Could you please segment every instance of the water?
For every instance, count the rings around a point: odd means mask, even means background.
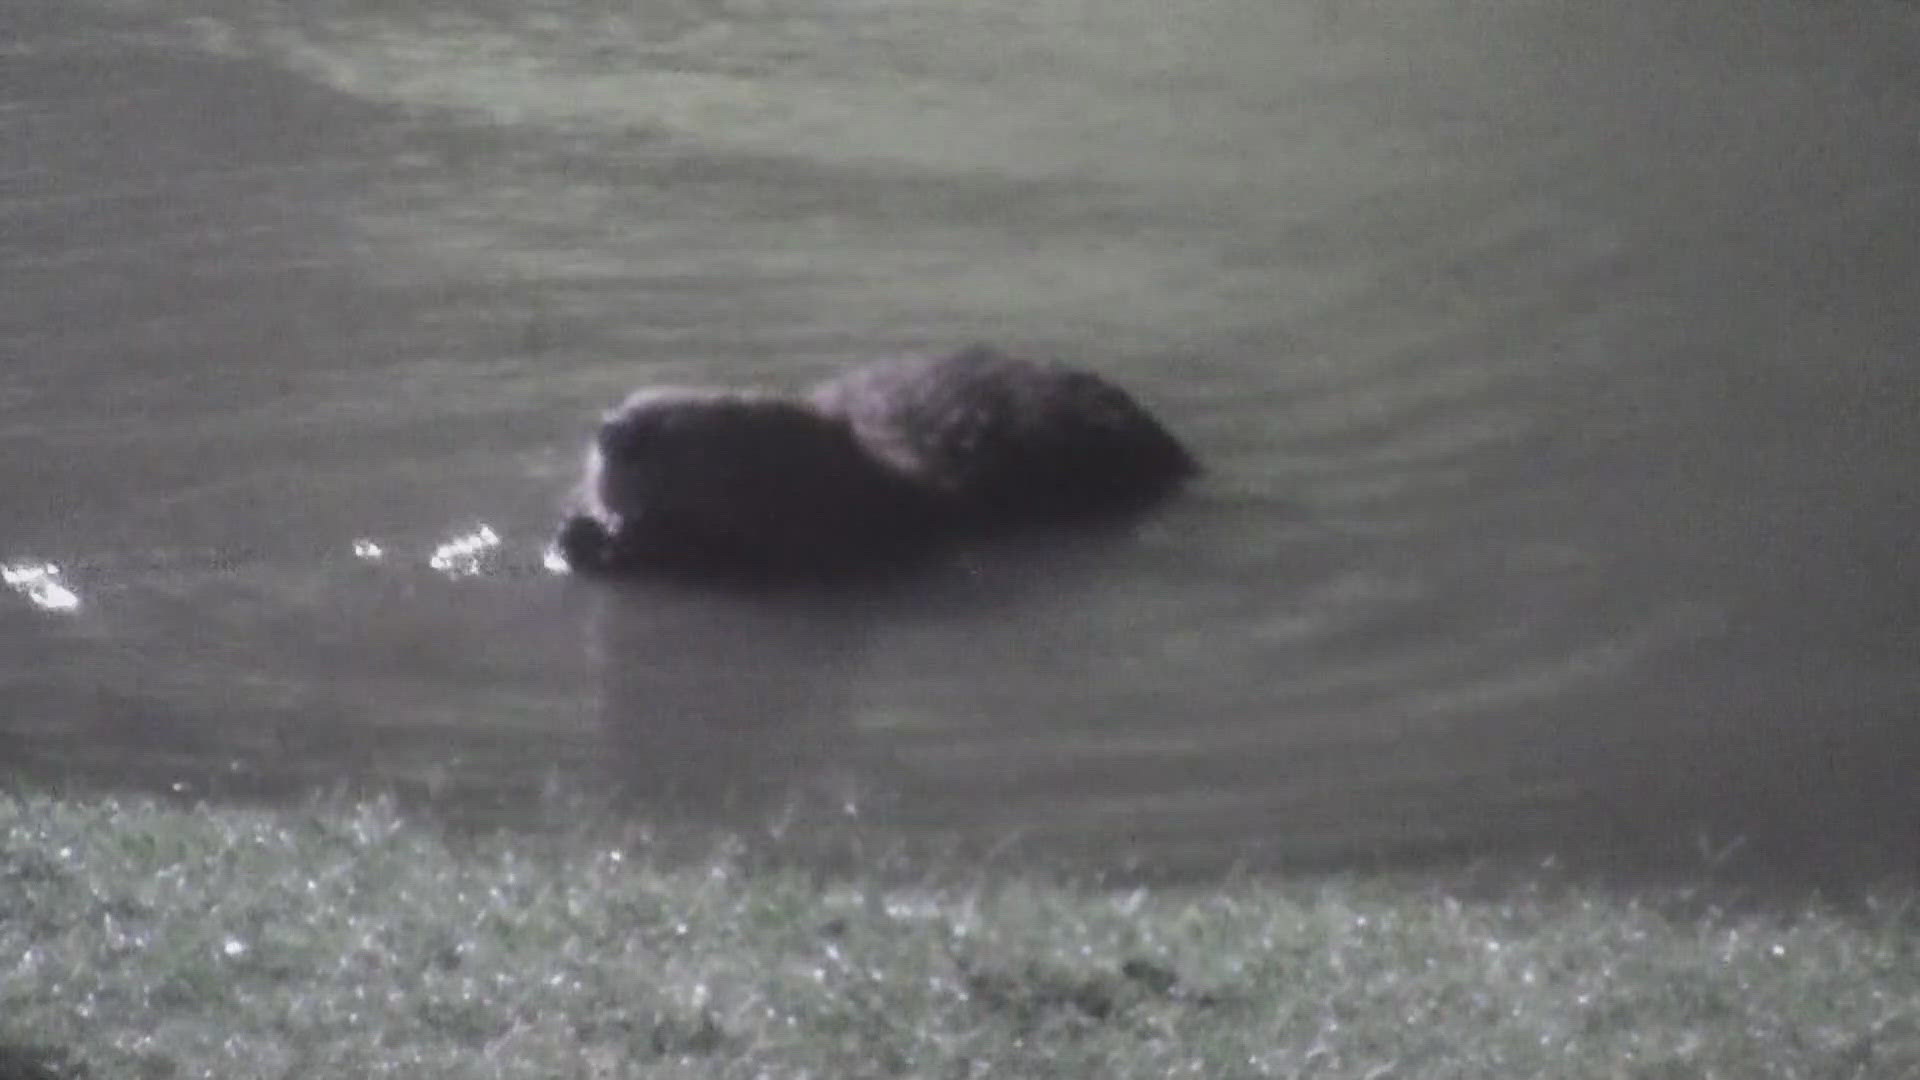
[[[767,827],[815,805],[906,841],[944,836],[1029,857],[1202,873],[1229,866],[1540,856],[1644,868],[1734,846],[1766,872],[1895,869],[1920,821],[1920,570],[1915,559],[1920,237],[1920,12],[1903,3],[1201,0],[1173,14],[1141,0],[492,3],[281,5],[258,0],[32,0],[0,20],[0,495],[0,756],[32,781],[270,800],[345,784],[387,788],[481,822],[529,821],[555,785],[607,797],[641,818]],[[974,548],[921,575],[835,595],[726,596],[654,582],[615,587],[553,575],[540,556],[594,413],[641,382],[804,384],[850,361],[977,340],[1097,366],[1149,402],[1210,466],[1186,497],[1131,529],[1075,543]]]

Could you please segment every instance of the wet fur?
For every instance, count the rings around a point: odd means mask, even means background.
[[[1136,510],[1167,494],[1197,469],[1189,453],[1127,394],[1089,372],[1013,359],[983,347],[948,356],[883,362],[856,369],[819,386],[804,400],[765,391],[662,387],[638,391],[607,415],[589,451],[575,510],[562,527],[558,545],[571,566],[586,571],[671,568],[778,573],[856,568],[913,557],[962,534]]]
[[[814,389],[810,399],[820,413],[846,421],[863,447],[939,495],[968,525],[989,530],[1012,524],[1066,520],[1140,508],[1162,497],[1198,470],[1190,453],[1128,394],[1095,374],[1059,365],[1025,361],[978,346],[948,356],[877,363],[853,370]]]

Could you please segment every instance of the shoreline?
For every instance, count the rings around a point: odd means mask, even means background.
[[[1209,888],[1091,888],[1036,873],[930,865],[918,876],[824,872],[757,862],[740,845],[721,845],[702,858],[670,860],[611,822],[585,822],[571,835],[449,835],[380,801],[319,800],[295,811],[186,808],[137,799],[11,794],[0,804],[0,1076],[493,1074],[506,1076],[1199,1075],[1433,1076],[1900,1075],[1920,1067],[1920,892],[1890,884],[1845,905],[1813,899],[1735,907],[1689,889],[1622,891],[1542,878],[1469,891],[1444,874],[1320,874],[1224,880]]]

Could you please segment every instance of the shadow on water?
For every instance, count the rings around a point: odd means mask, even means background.
[[[1132,522],[1118,520],[1075,530],[1041,530],[996,541],[974,542],[910,565],[796,581],[728,581],[705,576],[642,575],[570,582],[584,602],[585,653],[596,674],[600,717],[610,744],[604,772],[629,803],[658,811],[757,828],[811,803],[857,815],[869,799],[877,809],[914,797],[899,792],[898,710],[920,690],[982,716],[1003,710],[1008,723],[1028,722],[991,676],[996,665],[1011,662],[1016,681],[1020,656],[995,653],[995,641],[1022,641],[994,631],[1033,618],[1038,597],[1071,604],[1139,551]],[[943,664],[933,657],[910,658],[918,685],[896,668],[876,673],[876,659],[918,632],[967,643]]]
[[[855,769],[862,751],[851,729],[851,709],[870,641],[886,623],[882,599],[863,600],[819,592],[715,592],[692,583],[596,582],[588,618],[589,654],[598,678],[601,720],[609,743],[608,776],[631,803],[653,810],[753,825],[776,815],[803,789],[831,775],[836,767]]]

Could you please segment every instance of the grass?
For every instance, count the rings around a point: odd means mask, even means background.
[[[1463,899],[1430,877],[1241,881],[1206,890],[1096,890],[1003,873],[957,885],[864,881],[759,863],[733,849],[699,860],[670,860],[591,835],[459,837],[405,818],[386,802],[320,804],[292,811],[185,808],[147,801],[0,795],[0,1080],[70,1077],[926,1077],[1727,1078],[1920,1076],[1920,916],[1911,892],[1893,887],[1843,908],[1808,901],[1738,911],[1576,886],[1512,886],[1491,897]]]

